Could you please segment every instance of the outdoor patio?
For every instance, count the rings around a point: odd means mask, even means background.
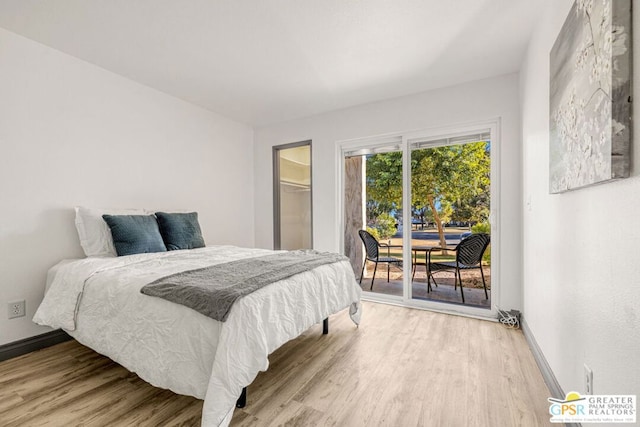
[[[454,272],[435,272],[435,279],[439,286],[432,284],[432,290],[427,292],[425,259],[426,253],[420,249],[415,255],[418,264],[412,285],[412,298],[424,300],[455,304],[463,304],[459,288],[454,290]],[[381,262],[377,269],[373,290],[370,289],[374,263],[368,261],[361,286],[364,291],[390,295],[403,296],[403,269],[392,265],[390,272],[390,282],[387,282],[387,264]],[[485,257],[483,268],[489,299],[485,297],[480,271],[476,269],[462,271],[462,278],[464,286],[465,306],[470,306],[491,309],[491,269],[490,264]],[[411,231],[411,248],[428,247],[436,247],[440,245],[437,229],[431,227]],[[388,252],[384,247],[380,248],[380,255],[403,259],[403,230],[398,230],[395,235],[386,240],[381,240],[380,244],[392,246]],[[446,227],[445,232],[446,243],[449,248],[455,247],[470,229],[466,227]],[[353,242],[351,256],[352,264],[358,281],[362,267],[363,245],[359,238]],[[455,250],[447,253],[438,251],[431,253],[434,261],[455,261]],[[410,269],[409,263],[405,263],[405,268]]]
[[[412,286],[413,299],[417,299],[447,303],[462,304],[460,289],[454,289],[454,278],[453,273],[440,273],[435,276],[439,286],[432,285],[432,290],[427,293],[426,275],[423,267],[418,267]],[[463,278],[465,301],[464,305],[490,309],[491,299],[490,284],[491,280],[490,269],[485,267],[484,272],[487,283],[487,289],[490,299],[486,299],[482,286],[479,272],[463,272]],[[371,272],[366,272],[361,287],[365,291],[383,294],[402,296],[402,273],[395,268],[391,269],[390,282],[387,282],[387,275],[386,268],[382,267],[376,274],[376,278],[374,282],[373,291],[370,291],[371,281]]]

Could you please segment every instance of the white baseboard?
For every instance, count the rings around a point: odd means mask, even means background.
[[[521,328],[531,351],[538,366],[545,382],[550,392],[552,397],[559,399],[565,399],[565,393],[559,383],[536,341],[523,316],[521,322]],[[579,427],[582,425],[578,423],[566,423],[565,426],[570,427]]]

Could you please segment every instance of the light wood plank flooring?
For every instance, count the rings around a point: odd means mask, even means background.
[[[232,426],[533,426],[550,425],[547,398],[549,393],[521,332],[507,329],[496,323],[386,305],[365,302],[362,326],[356,329],[345,312],[332,316],[329,335],[321,336],[321,325],[317,325],[270,356],[271,365],[268,371],[260,374],[249,388],[247,408],[235,411]],[[131,426],[199,425],[202,401],[150,386],[112,361],[75,342],[71,341],[0,363],[0,426]]]

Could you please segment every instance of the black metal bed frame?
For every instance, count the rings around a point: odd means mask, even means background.
[[[241,394],[236,403],[236,408],[243,408],[246,406],[247,396],[247,387],[243,387]],[[324,335],[328,334],[329,330],[329,318],[325,318],[323,321],[323,335]]]

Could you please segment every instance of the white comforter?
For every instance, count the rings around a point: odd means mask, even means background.
[[[244,258],[266,255],[273,251],[225,246],[214,246],[194,250],[135,255],[115,258],[88,258],[59,264],[43,301],[33,318],[36,323],[64,329],[78,341],[109,357],[153,385],[204,400],[202,426],[227,426],[242,388],[249,385],[258,373],[268,368],[268,354],[331,314],[348,307],[353,321],[358,325],[361,315],[360,290],[348,261],[325,265],[265,287],[236,301],[226,322],[219,322],[181,305],[141,294],[139,288],[158,278],[177,272]]]

